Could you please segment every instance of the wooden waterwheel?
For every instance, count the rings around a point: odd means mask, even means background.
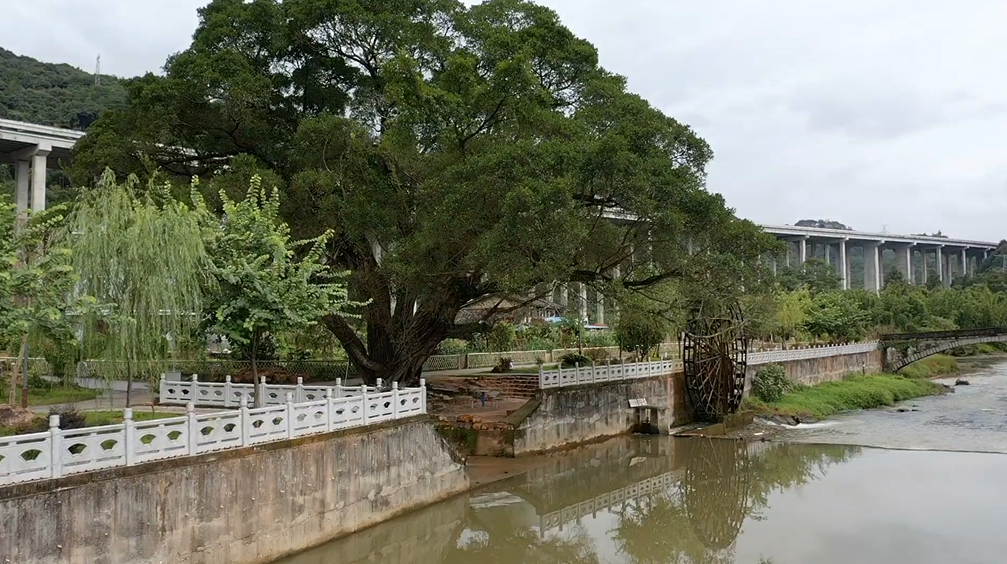
[[[735,303],[722,306],[698,305],[694,309],[682,339],[682,354],[686,386],[689,398],[698,420],[710,422],[719,422],[727,415],[736,412],[739,408],[744,390],[748,343],[744,330],[744,320],[739,306]]]

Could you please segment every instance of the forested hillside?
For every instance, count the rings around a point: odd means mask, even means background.
[[[95,84],[95,76],[67,64],[45,63],[29,57],[19,56],[0,47],[0,118],[10,119],[61,127],[83,129],[104,110],[124,104],[125,90],[117,77],[102,75],[100,85]]]

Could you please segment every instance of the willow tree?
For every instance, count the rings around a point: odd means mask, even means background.
[[[74,267],[80,278],[79,291],[95,298],[99,304],[84,322],[85,341],[97,345],[99,356],[125,368],[127,383],[127,406],[131,401],[133,381],[141,374],[149,374],[171,355],[171,341],[199,327],[204,284],[208,279],[209,262],[205,251],[199,214],[171,197],[166,186],[149,186],[141,192],[134,176],[120,183],[111,171],[105,171],[96,187],[82,194],[69,219]]]

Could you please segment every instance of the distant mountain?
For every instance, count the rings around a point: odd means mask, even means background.
[[[121,81],[118,77],[104,75],[100,76],[100,85],[95,85],[95,75],[66,64],[45,63],[29,57],[20,56],[0,47],[0,118],[22,121],[66,128],[85,129],[104,110],[125,104],[126,93]]]
[[[840,222],[831,220],[820,220],[804,219],[797,222],[795,226],[801,227],[824,228],[828,229],[847,230],[852,231],[853,229]]]

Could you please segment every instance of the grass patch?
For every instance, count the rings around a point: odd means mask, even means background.
[[[913,363],[899,371],[899,375],[912,379],[923,379],[932,378],[944,375],[957,374],[959,371],[959,365],[954,357],[947,355],[934,355]]]
[[[749,398],[745,400],[747,408],[759,413],[787,416],[803,416],[810,415],[820,419],[845,411],[877,408],[884,406],[891,406],[901,401],[923,396],[936,395],[943,391],[943,387],[924,379],[913,379],[883,374],[879,375],[855,376],[842,381],[825,383],[812,387],[799,387],[787,393],[777,402],[764,402],[755,398]]]
[[[109,425],[122,423],[123,419],[123,414],[122,410],[113,410],[109,411],[89,411],[85,413],[86,424],[88,427]],[[134,409],[133,416],[133,421],[145,421],[183,416],[185,414],[177,413],[160,412]]]
[[[98,391],[74,386],[66,386],[57,384],[51,387],[37,388],[31,388],[28,395],[29,401],[29,405],[47,405],[71,403],[82,401],[93,400],[98,396]],[[5,388],[0,394],[0,402],[6,403],[8,397],[7,390]],[[21,389],[18,389],[16,400],[16,405],[20,405],[21,397],[22,396]]]

